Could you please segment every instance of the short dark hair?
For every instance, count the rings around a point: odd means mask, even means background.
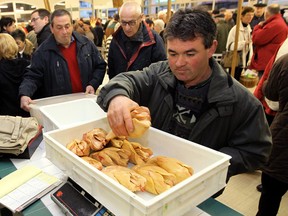
[[[41,8],[35,10],[30,14],[33,14],[37,12],[38,12],[39,15],[42,20],[45,16],[47,16],[49,20],[50,16],[50,13],[47,9]]]
[[[154,25],[154,23],[152,19],[148,18],[146,18],[145,21],[149,26]]]
[[[25,33],[20,29],[17,29],[11,33],[11,35],[15,40],[18,39],[20,39],[23,43],[25,41],[26,37]]]
[[[113,15],[113,19],[117,21],[121,20],[120,19],[120,17],[118,13],[116,13]]]
[[[9,17],[2,17],[0,20],[0,31],[4,31],[4,27],[10,26],[17,21],[13,18]]]
[[[185,41],[193,39],[199,37],[203,38],[205,49],[212,47],[213,41],[216,37],[216,24],[209,13],[202,9],[196,8],[198,9],[191,9],[187,8],[185,9],[180,9],[176,11],[169,21],[164,31],[164,36],[165,40],[176,38]]]
[[[58,9],[54,11],[51,15],[50,20],[51,26],[53,26],[53,21],[55,17],[60,17],[66,15],[67,15],[71,18],[70,19],[72,25],[73,21],[71,14],[69,13],[70,12],[64,9]]]
[[[246,15],[248,13],[252,12],[253,13],[254,12],[254,8],[253,7],[245,6],[247,7],[243,7],[241,13],[242,16]]]

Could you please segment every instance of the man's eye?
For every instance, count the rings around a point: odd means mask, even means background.
[[[189,57],[195,56],[195,53],[187,53],[186,55]]]
[[[176,53],[169,53],[169,56],[174,56],[172,57],[176,56]]]

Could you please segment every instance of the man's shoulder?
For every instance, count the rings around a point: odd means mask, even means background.
[[[79,45],[81,46],[88,45],[90,47],[95,47],[93,48],[97,49],[95,44],[87,37],[78,33],[74,31],[73,32],[73,36],[75,39],[78,47]]]
[[[163,60],[165,61],[160,61],[153,63],[150,64],[149,69],[154,71],[160,74],[164,74],[168,72],[170,73],[171,72],[168,62],[168,60]]]

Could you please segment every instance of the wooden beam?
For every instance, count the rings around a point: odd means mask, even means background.
[[[166,23],[168,23],[171,17],[171,0],[168,0],[167,11],[166,19]]]
[[[240,20],[241,22],[240,17],[241,19],[242,6],[243,0],[239,0],[238,3],[237,15],[236,28],[235,40],[234,45],[234,49],[232,63],[231,72],[231,76],[233,76],[234,78],[235,72],[236,63],[237,59],[237,55],[238,43],[239,36]],[[242,62],[242,59],[241,60]]]
[[[44,0],[45,9],[46,9],[51,12],[51,9],[49,0]]]

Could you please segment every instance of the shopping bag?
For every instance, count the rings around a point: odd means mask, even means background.
[[[226,68],[230,68],[232,67],[233,53],[235,51],[231,51],[230,48],[230,47],[232,43],[230,43],[228,47],[228,50],[227,50],[222,53],[222,57],[220,63],[222,67]],[[237,55],[236,62],[235,66],[238,67],[242,67],[242,65],[243,65],[241,60],[242,58],[242,51],[237,51]]]
[[[36,118],[32,117],[9,116],[0,116],[0,153],[7,153],[11,154],[18,155],[24,152],[28,145],[30,141],[31,140],[38,134],[39,130],[40,127]]]

